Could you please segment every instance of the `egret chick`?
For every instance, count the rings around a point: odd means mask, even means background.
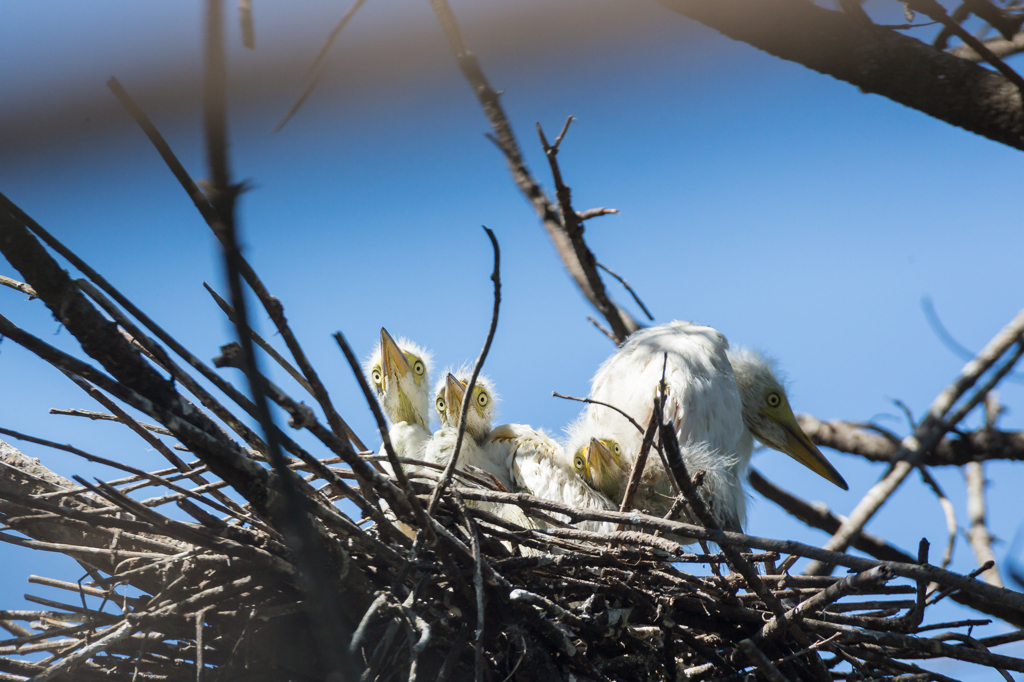
[[[583,471],[576,467],[561,446],[543,431],[521,424],[504,424],[493,429],[488,438],[488,445],[494,461],[504,461],[509,470],[513,490],[581,509],[614,511],[618,508],[609,497],[586,479]],[[614,530],[614,524],[595,521],[585,521],[576,525],[581,529],[599,532]],[[503,517],[521,523],[518,519],[508,515],[525,517],[519,508],[512,505],[504,505]],[[543,527],[542,523],[529,518],[530,527]],[[556,517],[565,518],[556,513]]]
[[[642,426],[650,421],[663,375],[665,380],[664,418],[674,424],[684,462],[691,475],[698,470],[705,471],[701,493],[718,520],[732,528],[740,528],[745,518],[745,499],[740,482],[753,449],[753,438],[744,421],[741,398],[727,354],[728,342],[716,329],[680,321],[636,331],[599,369],[592,380],[591,399],[614,405]],[[591,403],[571,432],[570,442],[574,452],[595,438],[600,442],[614,441],[619,447],[621,461],[615,467],[623,488],[640,450],[643,433],[618,411]],[[661,516],[668,510],[674,496],[669,475],[655,452],[649,453],[635,505]],[[621,493],[612,498],[621,502]]]
[[[431,436],[429,429],[429,374],[431,362],[431,353],[409,340],[401,338],[397,341],[382,326],[380,334],[380,341],[364,364],[364,372],[375,392],[383,413],[390,425],[389,436],[396,456],[422,460],[423,450]]]
[[[482,469],[495,476],[506,488],[510,488],[511,482],[507,465],[493,459],[491,449],[484,447],[490,430],[498,398],[490,380],[482,376],[477,377],[467,415],[465,432],[460,451],[457,468],[466,472],[470,466]],[[468,371],[457,370],[460,376],[448,372],[445,378],[438,383],[435,400],[435,407],[441,419],[441,428],[433,434],[426,446],[424,453],[425,460],[444,466],[452,458],[457,440],[461,407],[470,375]]]
[[[625,453],[616,440],[596,434],[582,421],[570,426],[569,432],[568,451],[573,453],[573,467],[589,484],[607,496],[619,508],[623,500],[633,464],[638,454]],[[697,491],[711,511],[719,526],[727,530],[741,530],[744,522],[745,507],[744,494],[738,477],[734,475],[735,462],[708,449],[705,444],[690,443],[680,449],[688,471],[692,475],[701,472],[701,483]],[[632,507],[651,516],[666,516],[675,500],[674,488],[657,452],[652,448],[639,484],[632,499]],[[696,522],[685,511],[678,517],[689,522]],[[687,538],[685,544],[693,541]]]
[[[728,352],[743,406],[743,416],[746,426],[757,440],[766,446],[785,453],[813,471],[844,490],[848,490],[848,485],[840,474],[813,443],[799,425],[790,406],[784,387],[778,378],[774,362],[749,349],[739,348]]]

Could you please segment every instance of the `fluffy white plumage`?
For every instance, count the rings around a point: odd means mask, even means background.
[[[616,510],[617,506],[606,496],[593,488],[575,471],[563,447],[544,432],[522,424],[504,424],[492,430],[488,438],[488,446],[492,452],[492,459],[507,462],[513,490],[583,509]],[[582,529],[597,531],[609,531],[614,529],[614,524],[586,521],[576,525]],[[531,521],[534,527],[538,527],[537,522]]]
[[[375,391],[383,413],[389,424],[389,436],[397,456],[421,460],[425,447],[431,436],[429,429],[430,415],[430,392],[429,379],[432,357],[430,352],[406,338],[393,339],[382,327],[380,340],[363,365],[365,376]]]
[[[512,485],[507,463],[499,458],[499,454],[486,447],[487,438],[491,430],[496,404],[499,400],[492,383],[487,377],[478,376],[467,416],[465,432],[457,464],[459,470],[468,471],[470,467],[476,467],[493,475],[508,488]],[[450,460],[456,446],[462,399],[472,373],[465,368],[446,373],[436,386],[435,407],[441,417],[441,428],[432,435],[424,450],[424,460],[444,466]]]
[[[728,342],[717,330],[683,321],[675,321],[664,325],[640,330],[629,337],[620,349],[602,364],[592,381],[591,398],[618,407],[644,427],[653,414],[654,399],[664,371],[666,386],[665,418],[673,422],[688,471],[705,470],[702,494],[724,526],[743,528],[746,501],[740,481],[752,454],[753,438],[744,422],[741,398],[727,354]],[[604,406],[589,404],[573,431],[569,447],[571,451],[592,438],[615,440],[622,448],[622,468],[627,476],[639,452],[643,434],[621,414]],[[639,506],[648,505],[651,511],[667,510],[672,496],[667,474],[656,453],[651,453],[644,471],[645,496],[636,500]]]

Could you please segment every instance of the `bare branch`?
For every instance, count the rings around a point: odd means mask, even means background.
[[[847,15],[798,0],[659,0],[661,4],[724,34],[781,58],[793,61],[852,84],[869,93],[875,93],[939,119],[1017,149],[1024,149],[1024,111],[1020,89],[1004,75],[935,49],[914,38],[856,20]]]
[[[926,416],[911,435],[904,439],[898,452],[894,457],[897,461],[887,475],[868,492],[829,542],[824,547],[830,550],[843,550],[895,491],[913,468],[919,464],[928,450],[934,447],[945,433],[956,425],[999,381],[1009,371],[1024,352],[1024,309],[996,335],[976,357],[963,368],[959,377],[936,398]],[[1016,350],[982,387],[951,416],[946,415],[963,394],[1015,344]],[[813,561],[805,571],[813,575],[825,570],[825,566]]]
[[[494,254],[494,266],[491,278],[494,290],[492,314],[488,332],[482,349],[476,361],[461,404],[456,444],[440,480],[431,495],[428,507],[428,514],[433,514],[445,489],[450,483],[456,467],[467,424],[467,417],[473,398],[474,388],[493,341],[496,332],[501,299],[500,260],[500,247],[493,232],[489,228],[483,227],[491,243]]]
[[[594,257],[583,240],[582,220],[571,207],[567,187],[561,184],[560,173],[555,183],[566,191],[564,199],[560,196],[561,214],[528,170],[508,119],[499,101],[499,95],[489,84],[476,56],[469,48],[447,0],[431,0],[431,5],[462,73],[470,85],[491,125],[494,134],[491,138],[504,155],[516,184],[533,206],[568,270],[583,293],[608,322],[616,343],[620,343],[639,326],[631,322],[607,297],[603,283],[594,266]],[[554,158],[561,140],[561,136],[548,155],[554,173],[557,166]],[[572,117],[568,118],[562,133],[563,137]]]

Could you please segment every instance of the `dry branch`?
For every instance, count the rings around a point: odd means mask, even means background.
[[[940,50],[892,29],[863,22],[854,17],[799,0],[658,0],[662,5],[699,22],[733,39],[742,41],[783,59],[793,61],[856,86],[864,92],[878,94],[931,116],[1017,149],[1024,149],[1024,114],[1020,89],[1004,75]]]

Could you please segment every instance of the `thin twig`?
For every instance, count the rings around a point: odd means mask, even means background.
[[[924,466],[918,466],[920,473],[923,480],[932,490],[938,499],[942,508],[946,522],[948,538],[940,567],[944,569],[951,563],[956,538],[959,533],[955,512],[952,502],[947,497],[939,484]]]
[[[622,284],[625,289],[630,293],[634,300],[648,318],[649,320],[653,321],[654,317],[650,312],[634,290],[622,277],[599,262],[595,262],[596,267],[600,268],[609,274]],[[580,220],[583,220],[582,215]]]
[[[254,342],[262,349],[276,362],[301,386],[306,390],[309,395],[315,397],[314,391],[305,377],[260,335],[254,330],[250,329]],[[234,309],[213,289],[204,281],[203,285],[214,300],[232,323],[234,323]],[[355,443],[361,449],[366,449],[361,443]]]
[[[562,215],[534,178],[528,169],[507,117],[499,100],[499,93],[492,88],[483,72],[477,57],[470,49],[447,0],[429,0],[462,74],[470,85],[492,127],[493,136],[489,136],[504,155],[515,183],[533,207],[553,242],[566,267],[585,296],[610,324],[616,344],[621,343],[637,325],[609,300],[599,274],[594,266],[594,258],[582,237],[582,221],[573,209],[570,215]],[[572,230],[566,220],[578,223],[579,230]]]
[[[28,295],[30,301],[38,297],[34,289],[29,285],[5,276],[0,276],[0,285],[8,287]]]
[[[103,413],[79,409],[68,409],[50,408],[47,413],[51,414],[82,417],[94,420],[124,423],[120,418],[113,414]],[[170,436],[174,435],[170,431],[160,426],[143,422],[135,422],[147,430],[161,435]]]
[[[492,315],[488,332],[482,349],[476,361],[464,394],[461,406],[456,443],[451,457],[447,463],[441,479],[433,490],[428,506],[428,514],[433,514],[444,491],[445,487],[449,485],[456,467],[467,424],[467,417],[470,406],[473,402],[473,391],[482,368],[490,349],[497,327],[501,298],[500,261],[500,249],[494,233],[485,225],[484,229],[491,242],[494,254],[494,267],[491,277],[494,290]]]
[[[341,30],[346,26],[366,0],[355,0],[332,31],[318,53],[307,73],[312,75],[310,81],[301,95],[291,106],[284,116],[274,127],[271,132],[276,133],[282,129],[298,111],[312,93],[320,79],[327,70],[319,68]]]

